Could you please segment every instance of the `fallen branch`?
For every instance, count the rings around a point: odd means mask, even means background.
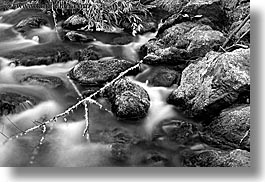
[[[250,14],[249,13],[247,17],[245,17],[245,18],[237,28],[228,36],[223,44],[219,50],[221,50],[221,48],[225,50],[227,50],[225,48],[232,37],[243,27],[250,18]]]
[[[110,86],[115,82],[126,75],[129,72],[135,69],[140,67],[142,63],[142,61],[139,62],[139,63],[134,66],[129,68],[123,72],[122,72],[114,79],[96,92],[78,102],[74,105],[70,107],[63,112],[46,121],[41,124],[28,129],[20,133],[10,137],[2,143],[4,144],[17,138],[25,135],[38,129],[40,129],[44,126],[46,126],[51,123],[56,123],[59,118],[62,118],[70,114],[70,112],[73,112],[77,107],[85,102],[93,103],[93,104],[95,103],[93,99],[94,98],[101,94],[104,90]],[[89,127],[89,124],[87,124],[88,126],[86,127]],[[85,129],[85,133],[86,131],[88,129]],[[3,133],[0,133],[1,134],[4,136]]]

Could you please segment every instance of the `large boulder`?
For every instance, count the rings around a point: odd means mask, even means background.
[[[104,91],[103,95],[109,99],[112,106],[112,110],[118,118],[118,119],[126,121],[127,120],[128,122],[132,120],[134,122],[138,121],[139,119],[143,118],[147,115],[150,105],[150,99],[148,94],[146,90],[137,84],[131,81],[127,78],[123,78],[116,81]]]
[[[183,71],[180,86],[172,92],[168,99],[168,102],[175,105],[179,109],[183,111],[188,117],[195,117],[198,119],[205,119],[217,115],[221,110],[226,108],[238,101],[243,102],[249,102],[250,84],[250,49],[239,49],[232,52],[221,53],[215,52],[210,52],[202,59],[196,63],[191,64]],[[244,99],[240,99],[247,96],[248,98]]]
[[[230,151],[212,150],[205,150],[199,151],[185,150],[181,152],[182,158],[183,158],[182,163],[183,166],[188,167],[250,167],[251,165],[250,159],[251,160],[249,152],[244,150],[237,149],[235,150]]]
[[[128,61],[111,58],[103,58],[105,59],[83,61],[76,65],[69,73],[70,77],[74,80],[83,85],[95,86],[98,85],[103,85],[108,82],[113,80],[115,78],[122,72],[133,66],[134,64]]]
[[[221,32],[214,30],[209,26],[195,23],[191,22],[183,22],[167,29],[161,34],[160,39],[152,40],[148,42],[145,46],[146,51],[147,55],[143,59],[144,63],[152,65],[159,65],[164,64],[179,65],[186,64],[190,60],[198,57],[202,57],[211,50],[217,50],[221,44],[225,41],[225,37]]]
[[[209,126],[207,126],[202,137],[206,143],[210,144],[209,145],[224,149],[231,148],[235,149],[240,148],[250,150],[250,131],[249,133],[250,127],[250,106],[246,105],[244,106],[240,106],[233,108],[227,109],[221,112],[220,116],[219,116],[213,120]]]

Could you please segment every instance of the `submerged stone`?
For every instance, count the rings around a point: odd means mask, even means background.
[[[50,76],[37,74],[31,74],[33,75],[29,75],[22,78],[19,82],[23,84],[30,85],[35,85],[42,86],[48,88],[55,88],[59,87],[63,85],[63,81],[59,78],[54,76]]]

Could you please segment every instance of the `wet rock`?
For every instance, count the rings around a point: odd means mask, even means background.
[[[76,65],[69,73],[70,77],[74,80],[83,85],[89,85],[93,86],[98,85],[102,85],[114,79],[115,78],[122,72],[133,66],[134,64],[128,61],[124,60],[120,60],[112,58],[106,58],[104,59],[83,61]]]
[[[17,31],[22,32],[22,33],[30,29],[39,28],[42,26],[46,25],[47,26],[49,24],[47,20],[41,17],[35,16],[31,17],[29,17],[20,21],[15,27]]]
[[[221,0],[204,0],[206,1],[198,0],[191,0],[184,6],[182,12],[183,14],[187,14],[192,17],[198,15],[202,15],[203,20],[204,18],[203,22],[213,26],[211,27],[213,28],[219,28],[224,26],[225,20],[225,14],[222,8],[221,4]],[[210,21],[206,22],[206,19]]]
[[[156,66],[158,67],[154,67],[148,68],[148,70],[137,77],[137,80],[143,82],[143,83],[147,81],[149,82],[147,83],[153,86],[157,86],[170,87],[174,84],[180,83],[179,82],[181,75],[179,72],[171,68],[164,66]]]
[[[71,31],[67,32],[65,36],[67,40],[69,40],[73,42],[90,42],[95,40],[96,39],[92,36],[87,35],[80,33],[79,33],[75,31]]]
[[[250,154],[249,152],[244,150],[237,149],[232,151],[210,150],[196,151],[186,150],[182,151],[182,165],[186,167],[250,167]]]
[[[110,44],[115,45],[125,45],[131,43],[133,41],[133,37],[130,35],[121,35],[121,36],[114,38],[110,43]]]
[[[65,20],[62,26],[63,28],[72,30],[76,30],[86,26],[88,23],[87,19],[81,15],[79,14],[74,15],[70,16],[67,20]]]
[[[124,121],[129,119],[131,120],[135,123],[138,119],[143,118],[147,115],[149,107],[150,107],[150,99],[148,94],[145,89],[138,85],[132,82],[128,79],[125,78],[118,80],[115,82],[109,87],[106,90],[103,94],[105,96],[110,100],[112,106],[112,110],[118,118],[119,119]]]
[[[88,47],[84,49],[80,50],[75,53],[78,58],[79,62],[80,61],[97,60],[104,57],[102,51],[98,49],[97,48],[95,45],[88,45]]]
[[[161,127],[163,134],[164,135],[171,141],[173,141],[178,144],[184,144],[189,141],[192,137],[192,136],[196,135],[198,130],[196,126],[186,121],[178,120],[170,120],[172,121],[168,121],[162,122]]]
[[[220,53],[214,52],[210,52],[202,59],[196,63],[190,64],[182,73],[182,77],[180,85],[177,89],[172,92],[168,99],[168,102],[175,105],[178,109],[183,111],[187,116],[194,117],[198,119],[205,119],[218,115],[221,110],[226,108],[240,100],[242,95],[249,95],[250,91],[250,49],[239,49],[232,52]]]
[[[34,99],[27,96],[16,93],[10,92],[0,92],[0,116],[11,114],[18,113],[27,109],[31,108],[35,103]]]
[[[209,126],[207,126],[202,137],[206,143],[207,143],[212,146],[225,149],[230,148],[235,148],[233,149],[239,148],[243,149],[250,150],[250,135],[249,131],[250,127],[250,106],[245,105],[247,106],[240,106],[233,108],[227,109],[221,112],[220,116],[213,120]]]
[[[218,49],[221,44],[225,41],[225,38],[221,32],[213,30],[210,26],[198,24],[190,22],[183,22],[167,29],[157,40],[151,40],[145,45],[147,54],[143,59],[145,64],[155,65],[160,64],[180,65],[187,64],[189,60],[204,56],[208,51]]]
[[[145,154],[144,158],[143,158],[142,162],[145,166],[152,167],[164,167],[168,165],[169,161],[168,157],[164,154],[156,151],[150,151],[149,153]]]
[[[72,60],[71,55],[65,50],[50,50],[46,51],[36,50],[17,50],[19,51],[15,51],[2,55],[5,57],[19,63],[19,64],[24,66],[43,65],[49,65],[55,63],[66,62],[70,60]]]
[[[64,84],[62,80],[60,78],[53,76],[44,75],[36,74],[31,74],[33,75],[29,75],[22,78],[19,82],[25,85],[33,85],[42,86],[48,88],[56,88],[62,86]]]

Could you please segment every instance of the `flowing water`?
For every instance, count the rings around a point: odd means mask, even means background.
[[[21,95],[27,98],[32,98],[16,104],[15,112],[1,117],[0,126],[1,133],[0,138],[1,145],[0,150],[0,166],[112,166],[123,165],[113,162],[112,158],[111,145],[100,142],[89,142],[83,136],[83,132],[85,128],[84,108],[81,106],[64,118],[58,119],[56,123],[47,125],[47,128],[41,128],[27,134],[27,135],[15,138],[3,144],[6,139],[37,125],[63,112],[69,107],[77,103],[80,99],[67,77],[68,72],[77,64],[78,60],[70,60],[64,63],[56,63],[48,65],[26,66],[19,65],[13,60],[6,58],[6,55],[15,54],[19,51],[36,54],[40,51],[44,52],[55,47],[70,47],[72,51],[84,48],[89,44],[68,43],[59,39],[54,27],[43,26],[37,29],[33,29],[23,35],[15,30],[14,26],[20,19],[16,21],[16,17],[22,14],[24,18],[32,15],[32,11],[9,10],[0,14],[0,94],[5,93],[13,93]],[[89,109],[90,131],[103,131],[111,128],[120,127],[147,140],[151,140],[153,131],[160,122],[166,119],[178,118],[182,117],[175,110],[173,106],[166,103],[166,99],[172,90],[168,88],[147,86],[144,78],[148,76],[144,71],[141,76],[130,76],[131,80],[145,88],[149,94],[151,101],[151,105],[147,117],[143,120],[142,124],[134,125],[122,123],[116,120],[114,116],[94,105],[90,105]],[[134,41],[126,45],[112,45],[98,40],[91,43],[101,48],[108,56],[121,57],[133,61],[139,60],[137,52],[142,45],[155,36],[155,32],[146,34],[137,36]],[[35,74],[60,78],[64,82],[57,86],[45,85],[33,82],[22,82],[21,79]],[[136,166],[140,156],[147,150],[145,145],[132,148],[132,158],[127,165]],[[160,147],[159,150],[171,155],[170,149]],[[175,161],[174,165],[179,165],[174,155],[171,161]],[[106,101],[103,99],[98,101],[104,104]]]

